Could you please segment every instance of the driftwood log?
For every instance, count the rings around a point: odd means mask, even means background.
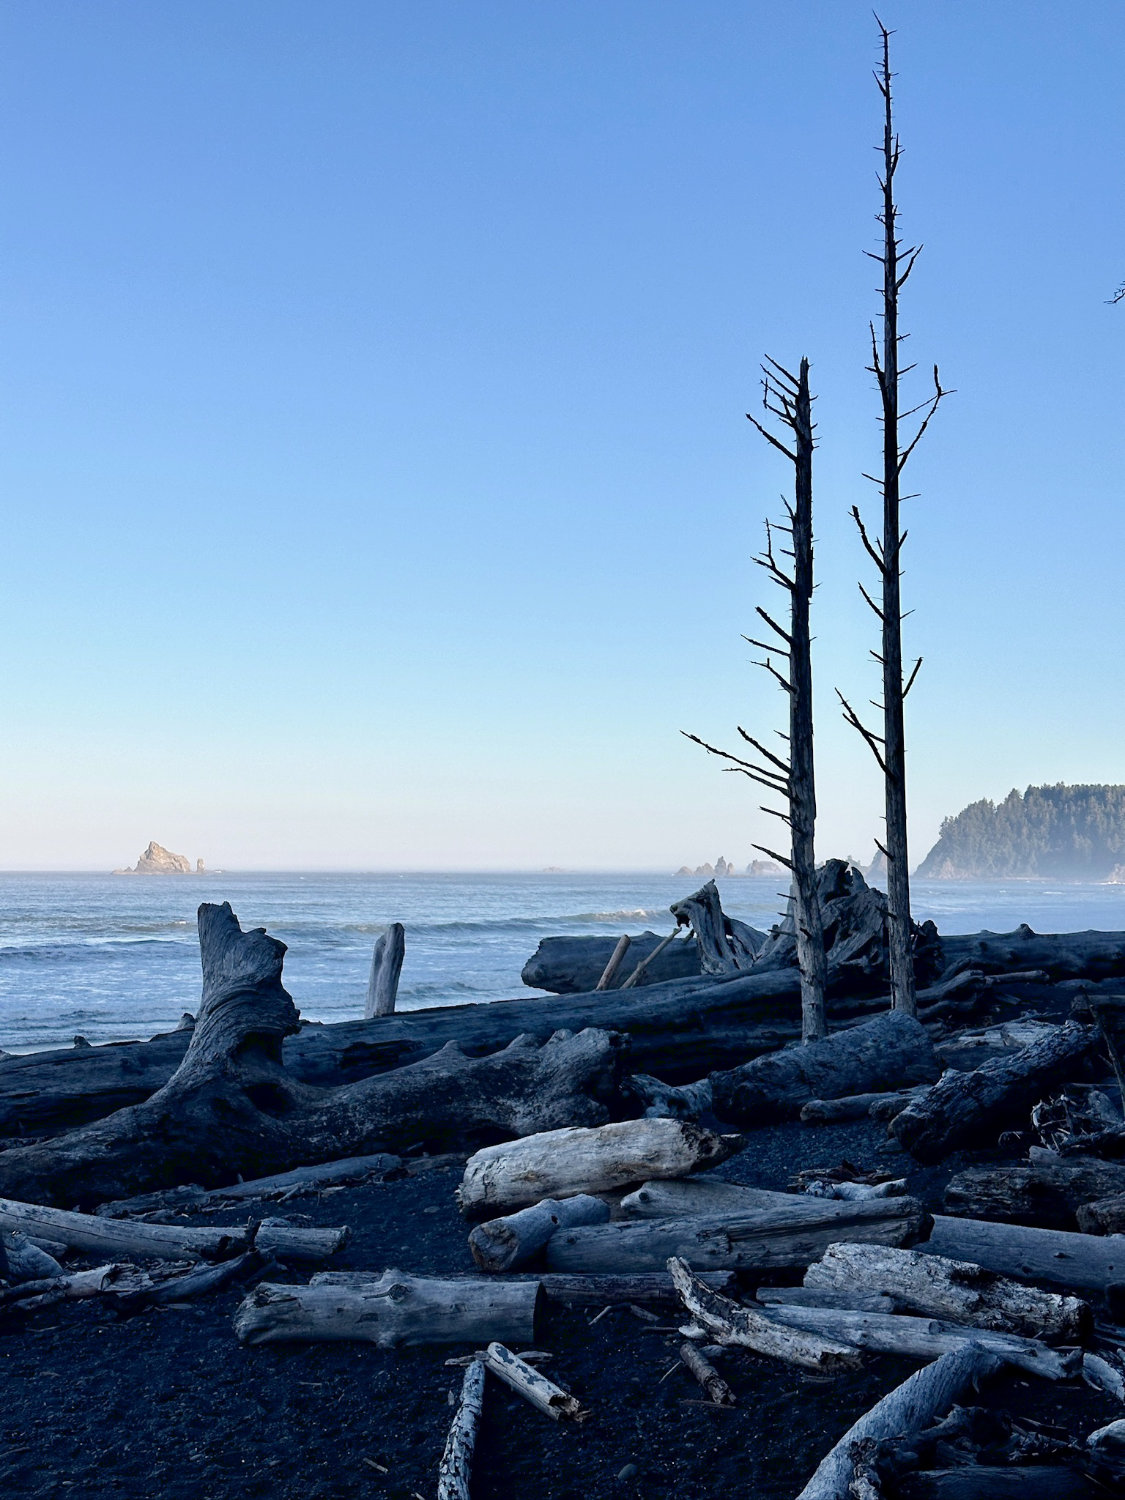
[[[62,1275],[64,1270],[54,1256],[43,1249],[21,1232],[0,1231],[0,1278],[10,1282],[25,1282]]]
[[[913,1099],[921,1096],[928,1084],[910,1089],[860,1093],[830,1099],[814,1098],[802,1106],[798,1117],[804,1124],[832,1124],[867,1118],[889,1121]]]
[[[947,1072],[929,1093],[913,1101],[892,1120],[891,1133],[920,1161],[933,1163],[961,1145],[983,1145],[989,1135],[1008,1125],[1024,1123],[1031,1106],[1053,1087],[1066,1082],[1081,1072],[1100,1042],[1096,1028],[1069,1021],[1051,1035],[1014,1053],[1011,1057],[995,1058],[970,1073]]]
[[[806,1266],[836,1241],[850,1240],[897,1245],[911,1245],[928,1231],[929,1217],[916,1199],[899,1198],[860,1203],[837,1203],[791,1195],[793,1202],[749,1212],[704,1218],[626,1220],[602,1226],[560,1231],[547,1243],[547,1265],[552,1272],[619,1273],[658,1269],[673,1255],[703,1269],[760,1269]]]
[[[859,1294],[891,1296],[899,1308],[987,1330],[1051,1339],[1065,1343],[1080,1343],[1089,1332],[1093,1322],[1089,1305],[1080,1299],[1026,1286],[973,1262],[934,1253],[872,1245],[838,1243],[829,1247],[822,1258],[807,1269],[803,1285],[817,1294],[833,1292],[850,1297]]]
[[[622,938],[595,936],[564,936],[543,938],[520,974],[524,984],[532,988],[567,995],[617,989],[639,963],[649,960],[638,985],[649,986],[672,980],[699,979],[702,975],[698,946],[693,942],[671,945],[653,961],[652,955],[663,940],[656,933],[646,931],[640,934],[628,935],[626,949],[621,949]],[[601,982],[614,957],[618,963],[603,986]]]
[[[480,1344],[496,1337],[524,1343],[533,1339],[540,1292],[538,1282],[467,1278],[447,1279],[417,1277],[390,1269],[376,1279],[341,1285],[336,1279],[315,1279],[307,1287],[262,1283],[249,1294],[235,1314],[234,1329],[241,1343],[347,1341],[369,1342],[382,1349],[452,1342]]]
[[[763,1314],[767,1318],[856,1348],[929,1360],[972,1343],[1026,1371],[1052,1381],[1073,1378],[1080,1364],[1080,1352],[1076,1350],[1063,1354],[1033,1338],[1009,1333],[1000,1333],[926,1317],[791,1304],[772,1304]]]
[[[653,1272],[615,1275],[543,1273],[526,1278],[541,1287],[543,1294],[551,1301],[579,1306],[604,1307],[608,1305],[676,1302],[677,1294],[670,1275],[664,1270]],[[369,1271],[332,1271],[318,1273],[311,1279],[313,1285],[358,1286],[376,1282],[382,1273]],[[730,1296],[738,1290],[738,1278],[734,1271],[705,1272],[700,1278],[712,1289]]]
[[[1004,1275],[1103,1293],[1113,1283],[1125,1281],[1125,1236],[1099,1236],[935,1215],[929,1240],[918,1246],[919,1252],[965,1260]]]
[[[547,1199],[507,1216],[496,1218],[475,1226],[469,1236],[469,1247],[474,1261],[480,1269],[493,1274],[505,1272],[526,1264],[541,1251],[559,1227],[573,1227],[607,1222],[610,1216],[609,1205],[600,1199],[589,1195],[579,1195],[565,1200]]]
[[[668,1262],[668,1269],[684,1306],[693,1321],[690,1333],[716,1340],[719,1344],[740,1346],[803,1368],[825,1373],[856,1368],[862,1361],[854,1346],[822,1333],[791,1332],[758,1310],[742,1305],[713,1291],[693,1275],[687,1261],[673,1256]]]
[[[896,1009],[820,1041],[760,1057],[736,1069],[711,1075],[713,1109],[719,1119],[741,1125],[758,1125],[796,1117],[811,1099],[826,1099],[934,1081],[942,1072],[926,1028],[917,1020]]]
[[[830,1308],[844,1308],[859,1312],[871,1312],[892,1313],[896,1312],[896,1301],[888,1295],[866,1294],[860,1291],[838,1290],[788,1286],[778,1287],[759,1286],[755,1293],[755,1301],[764,1306],[779,1304],[798,1306]]]
[[[847,1500],[855,1466],[853,1449],[865,1439],[880,1441],[911,1436],[927,1427],[971,1387],[1001,1368],[1001,1361],[972,1343],[926,1365],[889,1393],[849,1428],[824,1458],[796,1500]]]
[[[770,1207],[785,1207],[802,1200],[796,1195],[734,1184],[712,1176],[700,1176],[665,1181],[657,1180],[647,1181],[621,1199],[621,1211],[630,1218],[687,1218],[695,1216],[712,1217],[726,1213],[740,1214]]]
[[[570,1124],[600,1123],[618,1089],[621,1040],[599,1031],[556,1035],[543,1046],[521,1037],[497,1055],[470,1060],[453,1046],[419,1063],[337,1089],[317,1090],[291,1079],[282,1064],[281,1043],[297,1026],[297,1011],[280,980],[285,945],[258,929],[243,933],[229,906],[204,905],[198,913],[204,982],[203,1001],[185,1058],[170,1082],[144,1103],[54,1139],[0,1153],[0,1193],[51,1203],[99,1203],[190,1181],[212,1189],[242,1176],[259,1176],[350,1154],[400,1149],[423,1140],[448,1148]]]
[[[691,928],[695,935],[701,972],[706,975],[725,976],[749,969],[762,943],[752,940],[749,946],[739,932],[732,931],[732,923],[723,913],[716,884],[712,879],[693,894],[672,904],[670,909],[678,925]],[[738,923],[742,933],[753,931]]]
[[[242,1201],[254,1201],[276,1198],[286,1199],[334,1186],[355,1185],[402,1171],[402,1158],[386,1153],[348,1158],[236,1183],[211,1191],[189,1185],[99,1204],[96,1211],[99,1217],[128,1218],[166,1209],[181,1211],[204,1211]]]
[[[1125,1235],[1125,1193],[1102,1198],[1079,1207],[1076,1212],[1076,1221],[1080,1231],[1087,1234],[1102,1235]]]
[[[374,946],[365,1004],[365,1018],[383,1017],[394,1013],[401,971],[405,955],[405,934],[403,924],[394,921],[377,940]]]
[[[983,1496],[991,1500],[1087,1500],[1094,1493],[1088,1480],[1080,1471],[1060,1464],[1037,1463],[1010,1467],[983,1464],[937,1470],[923,1470],[903,1477],[898,1492],[902,1500],[980,1500]]]
[[[1056,1229],[1073,1230],[1079,1227],[1078,1213],[1085,1205],[1125,1193],[1125,1163],[1071,1158],[1051,1163],[968,1169],[951,1179],[944,1193],[944,1206],[948,1214]]]
[[[567,1419],[581,1424],[590,1414],[574,1396],[563,1390],[498,1341],[492,1341],[482,1355],[484,1366],[536,1408],[554,1420]]]
[[[468,1160],[457,1196],[463,1214],[477,1217],[489,1210],[515,1208],[549,1198],[608,1191],[652,1177],[678,1177],[724,1161],[743,1144],[738,1136],[721,1136],[685,1121],[662,1118],[621,1121],[593,1128],[570,1128],[544,1132],[481,1149]]]
[[[438,1489],[438,1500],[471,1500],[470,1478],[477,1430],[482,1412],[485,1387],[485,1368],[481,1359],[473,1359],[465,1371],[459,1403],[453,1419],[439,1466]]]
[[[980,932],[973,934],[944,936],[939,940],[944,967],[943,977],[948,977],[960,970],[974,968],[989,973],[1037,970],[1046,972],[1054,981],[1070,978],[1098,980],[1125,976],[1125,932],[1088,931],[1059,934],[1036,934],[1026,923],[1009,933]]]

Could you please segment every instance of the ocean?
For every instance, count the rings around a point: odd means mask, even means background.
[[[18,1052],[71,1044],[76,1034],[96,1042],[144,1037],[175,1027],[184,1011],[196,1012],[201,987],[194,915],[200,901],[229,901],[245,927],[262,926],[288,944],[283,978],[300,1009],[310,1019],[331,1022],[362,1017],[372,946],[387,922],[402,921],[406,930],[406,955],[397,1004],[404,1010],[534,994],[521,984],[520,969],[545,935],[671,931],[668,904],[697,888],[699,878],[654,875],[547,872],[535,874],[248,873],[137,877],[94,874],[0,873],[0,1049]],[[1041,932],[1125,928],[1125,887],[1037,882],[917,882],[912,889],[915,919],[933,918],[942,933],[1011,929],[1023,921]],[[719,880],[724,910],[759,927],[769,927],[783,908],[782,881],[775,876]]]

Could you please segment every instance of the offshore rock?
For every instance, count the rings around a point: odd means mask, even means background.
[[[169,851],[154,841],[150,841],[146,849],[139,859],[135,867],[115,870],[114,874],[138,874],[142,875],[163,874],[191,874],[191,864],[186,856]],[[197,862],[197,871],[202,873],[202,861]]]

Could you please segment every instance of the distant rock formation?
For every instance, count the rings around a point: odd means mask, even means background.
[[[1028,787],[1023,794],[1014,789],[1000,804],[982,799],[942,822],[939,839],[916,872],[919,877],[942,880],[1036,878],[1119,883],[1125,861],[1125,786],[1095,784],[1071,786],[1061,784]]]
[[[114,874],[160,875],[167,874],[188,874],[192,873],[190,860],[185,856],[170,851],[151,840],[146,849],[139,859],[135,867],[115,870]],[[196,873],[204,873],[203,860],[197,860]]]
[[[754,860],[746,868],[744,872],[739,870],[734,863],[721,856],[713,863],[705,863],[697,867],[682,866],[676,871],[676,876],[697,877],[707,879],[740,877],[744,874],[748,876],[781,876],[786,873],[781,866],[772,860]]]
[[[773,860],[753,860],[747,867],[745,873],[749,876],[756,876],[783,877],[786,872],[780,864]]]

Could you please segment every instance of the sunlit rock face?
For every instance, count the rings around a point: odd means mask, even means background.
[[[150,841],[146,849],[139,859],[135,867],[115,871],[114,874],[182,874],[191,873],[192,868],[189,860],[186,856],[169,851],[154,841]],[[202,871],[202,861],[197,861],[197,870]]]

